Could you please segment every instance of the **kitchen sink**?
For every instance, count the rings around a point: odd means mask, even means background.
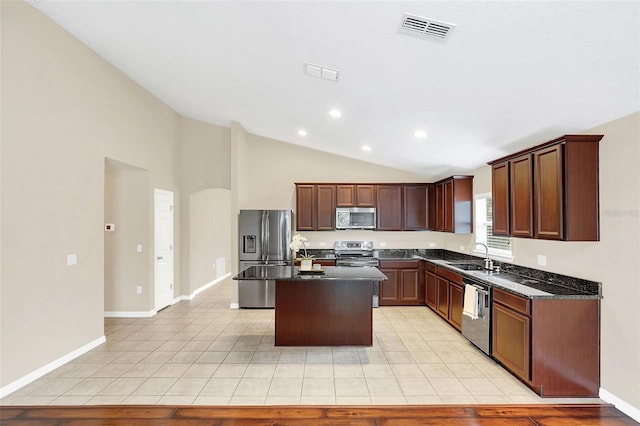
[[[464,270],[485,270],[482,266],[470,263],[449,263],[449,266]]]

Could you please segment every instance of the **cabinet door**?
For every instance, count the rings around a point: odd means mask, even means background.
[[[336,207],[354,207],[356,202],[356,198],[355,185],[336,185]]]
[[[315,185],[296,185],[296,229],[302,231],[312,231],[316,229],[316,190]]]
[[[374,185],[356,185],[356,207],[376,207],[376,193]]]
[[[563,239],[564,235],[563,230],[563,187],[562,164],[562,153],[563,145],[556,145],[542,150],[534,152],[534,180],[535,202],[535,238],[548,239]]]
[[[444,231],[444,206],[443,189],[443,185],[444,184],[440,183],[435,185],[435,190],[436,208],[435,206],[436,214],[436,219],[435,223],[436,225],[435,229],[438,231]]]
[[[380,286],[379,305],[396,305],[399,299],[399,291],[398,287],[400,279],[399,270],[395,269],[379,269],[383,274],[387,276],[388,280],[380,282]]]
[[[447,279],[437,276],[437,300],[436,311],[439,315],[448,320],[449,312],[449,282]]]
[[[336,194],[336,189],[334,185],[317,185],[316,192],[317,198],[317,202],[316,206],[317,210],[316,217],[316,230],[320,231],[327,230],[334,230]]]
[[[449,284],[449,321],[456,329],[461,330],[461,326],[463,306],[463,291],[462,286],[451,282]]]
[[[404,197],[404,230],[427,230],[427,185],[406,185],[403,187]]]
[[[402,230],[402,185],[377,185],[377,230],[390,231],[398,231]]]
[[[443,187],[443,230],[446,232],[454,232],[454,180],[449,180],[444,182]]]
[[[426,305],[435,310],[437,305],[437,277],[435,273],[429,271],[425,271],[425,301]]]
[[[428,215],[427,219],[428,223],[428,230],[437,230],[437,213],[436,190],[436,185],[429,185],[427,190],[428,206]]]
[[[420,289],[420,277],[418,269],[402,269],[400,272],[400,293],[399,298],[401,302],[415,302],[420,303],[424,299],[424,295]]]
[[[494,302],[492,314],[492,344],[493,346],[492,355],[514,374],[527,381],[531,379],[530,372],[530,318]]]
[[[493,228],[493,235],[509,236],[509,161],[497,164],[492,166],[492,192],[493,214],[492,224]]]
[[[511,235],[515,237],[533,237],[533,196],[532,173],[532,162],[531,155],[528,154],[523,156],[512,159],[510,163],[510,198],[511,210],[510,221]]]

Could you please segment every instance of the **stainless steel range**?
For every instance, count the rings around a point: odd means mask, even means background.
[[[336,257],[336,266],[341,267],[379,267],[379,260],[375,255],[372,241],[334,241],[334,253]],[[379,292],[379,282],[375,282],[374,285],[372,307],[378,307]]]

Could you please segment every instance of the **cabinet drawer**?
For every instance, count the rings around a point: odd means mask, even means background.
[[[416,261],[410,260],[380,260],[380,268],[401,269],[418,269],[420,260],[414,260]]]
[[[530,315],[530,300],[504,291],[494,287],[493,292],[493,298],[495,302],[498,302],[518,312],[522,313],[526,315]]]
[[[462,284],[462,276],[447,269],[446,268],[438,267],[437,270],[437,275],[438,275],[447,279],[452,282],[459,284]]]
[[[424,262],[424,269],[427,271],[434,273],[436,273],[436,265],[433,264],[429,262]]]

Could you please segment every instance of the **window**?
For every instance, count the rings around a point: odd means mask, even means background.
[[[475,197],[476,235],[475,233],[476,243],[483,243],[488,247],[490,255],[496,256],[504,258],[512,259],[511,240],[509,237],[494,236],[492,230],[492,200],[490,194]],[[484,253],[483,247],[476,246],[475,251]]]

